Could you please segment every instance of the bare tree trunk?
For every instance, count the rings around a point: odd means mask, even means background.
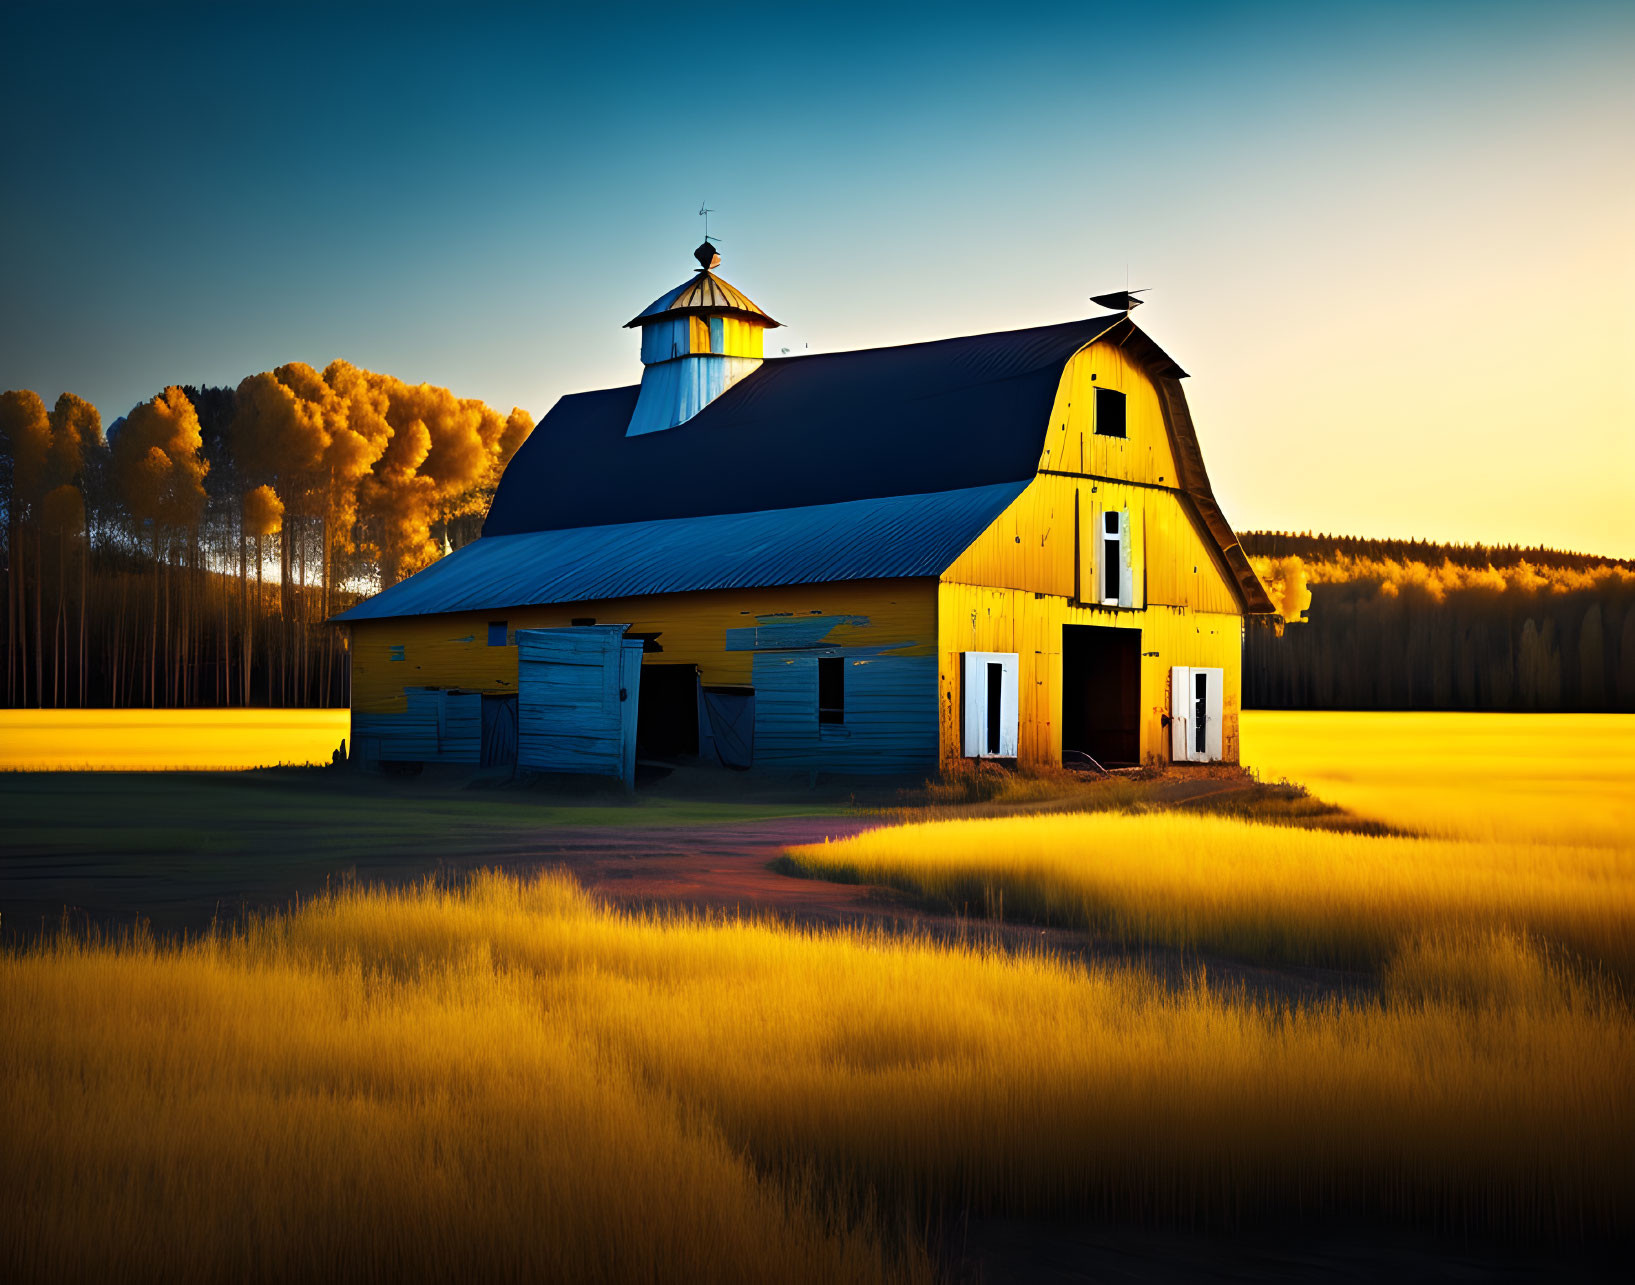
[[[66,536],[60,536],[58,543],[58,590],[54,622],[53,645],[53,707],[59,707],[66,704],[66,690],[67,678],[65,586]]]
[[[247,706],[250,701],[250,665],[252,653],[252,634],[253,624],[249,607],[246,550],[247,535],[244,530],[242,505],[241,503],[238,539],[241,612],[240,661],[241,704]]]
[[[290,654],[290,621],[292,613],[292,562],[290,544],[293,519],[286,510],[280,532],[280,622],[279,705],[287,704]]]
[[[297,640],[296,663],[296,690],[293,704],[300,706],[307,704],[308,660],[307,631],[308,596],[307,573],[307,535],[305,531],[298,547],[299,573],[296,619]]]
[[[155,520],[153,535],[153,591],[152,618],[150,622],[149,669],[148,683],[150,708],[158,708],[158,681],[159,677],[158,662],[160,602],[160,540],[158,524]]]
[[[36,523],[35,537],[36,567],[35,581],[34,626],[35,696],[37,708],[44,708],[43,693],[44,664],[42,615],[43,549],[43,534]]]
[[[78,706],[84,708],[87,702],[87,657],[86,618],[89,581],[89,557],[91,538],[90,525],[87,521],[82,547],[79,610],[79,685]]]
[[[17,610],[18,590],[18,542],[19,526],[16,516],[15,497],[10,506],[11,511],[8,516],[7,575],[7,699],[8,706],[18,705],[18,671],[20,643],[19,619]]]
[[[262,614],[264,610],[264,562],[262,536],[256,535],[256,557],[257,591],[256,614]],[[272,704],[271,693],[271,678],[269,669],[266,698],[268,705]],[[264,661],[264,669],[267,667]]]

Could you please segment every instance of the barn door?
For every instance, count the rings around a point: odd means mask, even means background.
[[[642,641],[624,639],[625,624],[551,629],[518,630],[518,765],[536,771],[615,776],[632,786],[634,778],[636,717],[640,677]]]

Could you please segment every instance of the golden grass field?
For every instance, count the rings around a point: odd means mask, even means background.
[[[811,876],[896,886],[955,909],[1096,930],[1124,940],[1209,949],[1260,961],[1356,967],[1379,967],[1405,941],[1427,934],[1505,932],[1525,934],[1635,984],[1635,840],[1623,818],[1635,823],[1635,717],[1514,715],[1254,714],[1244,716],[1245,758],[1265,776],[1290,777],[1381,821],[1430,833],[1410,838],[1319,832],[1202,815],[1104,812],[931,821],[871,831],[789,854]]]
[[[1635,1197],[1635,1027],[1616,998],[1511,936],[1408,946],[1390,967],[1380,1000],[1281,1009],[1199,983],[1173,992],[1138,972],[850,933],[806,934],[764,923],[642,918],[601,908],[561,876],[527,884],[489,875],[460,890],[341,893],[238,936],[175,947],[58,945],[0,961],[0,1084],[9,1119],[0,1158],[9,1278],[285,1279],[332,1273],[365,1278],[852,1279],[925,1277],[930,1267],[900,1230],[948,1208],[1026,1215],[1078,1211],[1193,1223],[1278,1211],[1372,1210],[1445,1224],[1574,1237],[1618,1228]]]
[[[1173,942],[1270,962],[1312,960],[1366,969],[1365,983],[1313,1001],[1273,1001],[1199,974],[1175,986],[1134,965],[1096,964],[870,932],[610,910],[561,875],[525,882],[488,874],[460,887],[341,891],[240,931],[183,944],[52,942],[0,957],[0,1279],[359,1279],[931,1279],[939,1269],[936,1228],[967,1215],[1098,1218],[1168,1227],[1286,1224],[1331,1214],[1524,1242],[1574,1245],[1627,1234],[1635,1206],[1635,935],[1632,854],[1628,844],[1542,840],[1518,828],[1486,839],[1381,837],[1155,811],[996,818],[889,827],[792,855],[814,869],[881,880],[1012,917],[1049,916],[1143,942]],[[1427,730],[1414,722],[1396,752],[1360,762],[1385,818],[1399,822],[1384,766],[1412,752]],[[1480,817],[1478,783],[1449,772],[1448,814]]]
[[[327,764],[349,730],[349,709],[40,710],[0,709],[0,770],[59,771],[236,770],[283,765]]]

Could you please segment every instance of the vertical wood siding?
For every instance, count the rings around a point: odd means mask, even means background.
[[[1240,610],[1230,576],[1179,492],[1099,480],[1047,475],[1038,477],[947,570],[944,580],[1038,592],[1085,602],[1100,602],[1102,514],[1110,510],[1128,512],[1133,605],[1189,606],[1199,610],[1236,614]]]
[[[768,651],[755,654],[755,765],[777,770],[870,774],[914,773],[935,770],[939,754],[936,709],[938,663],[935,656],[883,655],[821,647],[807,652]],[[844,660],[844,722],[818,722],[818,658],[837,655]]]
[[[1071,624],[1132,628],[1141,630],[1141,751],[1144,762],[1168,762],[1169,742],[1163,720],[1170,710],[1169,666],[1210,666],[1224,670],[1223,759],[1237,762],[1243,623],[1241,615],[1193,611],[1185,607],[1150,607],[1144,610],[1074,607],[1065,598],[946,582],[939,593],[942,654],[939,676],[939,741],[944,762],[961,757],[959,657],[965,651],[1017,652],[1020,658],[1018,759],[1025,764],[1048,765],[1061,762],[1062,626]]]
[[[422,688],[405,691],[405,709],[399,713],[353,714],[351,731],[354,749],[365,761],[436,762],[476,765],[481,761],[481,694],[476,692]]]
[[[1041,470],[1112,478],[1160,486],[1176,486],[1177,472],[1157,390],[1141,369],[1114,345],[1097,342],[1069,361],[1058,389],[1039,465]],[[1094,390],[1099,386],[1126,394],[1126,438],[1115,438],[1094,434]]]

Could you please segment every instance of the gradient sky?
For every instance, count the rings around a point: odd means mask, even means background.
[[[790,328],[769,333],[770,347],[845,349],[1048,323],[1097,312],[1086,296],[1126,285],[1153,287],[1138,321],[1180,361],[1217,492],[1235,525],[1551,545],[1635,557],[1635,4],[1466,4],[1112,6],[617,6],[562,9],[8,5],[0,20],[0,132],[8,178],[0,205],[0,386],[81,392],[110,420],[169,383],[228,383],[285,361],[347,360],[542,416],[561,393],[637,380],[637,337],[621,325],[687,271],[707,198],[726,276]]]

